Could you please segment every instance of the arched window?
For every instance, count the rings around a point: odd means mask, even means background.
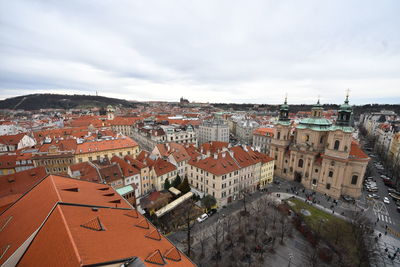
[[[324,138],[322,135],[320,138],[320,142],[322,145]]]
[[[278,132],[277,135],[277,139],[280,139],[280,132]]]
[[[299,159],[298,163],[298,167],[302,168],[303,166],[303,159]]]
[[[328,176],[331,177],[333,177],[333,171],[329,171],[329,172]]]
[[[353,184],[353,185],[357,184],[358,176],[357,175],[353,175],[352,177],[351,184]]]
[[[334,144],[334,150],[339,150],[340,142],[339,140],[336,140]]]

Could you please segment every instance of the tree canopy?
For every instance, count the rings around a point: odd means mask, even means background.
[[[206,197],[205,195],[201,201],[202,206],[206,208],[207,210],[211,209],[215,204],[216,206],[216,201],[215,197],[214,197],[210,195],[206,195]]]

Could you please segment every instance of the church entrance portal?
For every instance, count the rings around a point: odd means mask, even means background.
[[[301,183],[302,178],[302,174],[299,172],[295,172],[294,175],[294,181]]]

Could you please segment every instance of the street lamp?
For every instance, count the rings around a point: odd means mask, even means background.
[[[287,254],[289,255],[289,258],[288,267],[290,267],[292,259],[294,258],[292,253]]]

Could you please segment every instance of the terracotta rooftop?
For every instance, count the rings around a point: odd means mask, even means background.
[[[102,181],[101,177],[95,166],[88,162],[84,162],[80,163],[74,164],[68,167],[70,168],[73,178],[77,178],[83,180],[93,182],[98,182],[98,183]]]
[[[363,160],[364,159],[369,159],[368,155],[366,154],[365,153],[356,142],[352,141],[349,156],[350,159],[359,159]]]
[[[257,135],[268,136],[269,136],[273,137],[274,135],[274,128],[259,128],[255,130],[254,129],[253,134]]]
[[[140,171],[134,167],[129,164],[125,161],[117,156],[113,156],[111,159],[111,162],[118,164],[121,169],[123,174],[125,177],[129,177],[138,174],[140,174]]]
[[[206,154],[209,152],[212,154],[221,152],[223,148],[228,148],[229,144],[230,143],[217,141],[213,141],[211,142],[210,142],[202,144],[200,148],[202,152],[200,153]]]
[[[217,175],[222,175],[235,171],[239,170],[240,168],[235,161],[228,152],[222,152],[217,155],[216,153],[216,158],[212,155],[204,159],[199,160],[195,158],[189,161],[189,164],[204,170],[210,173]]]
[[[107,207],[112,207],[131,208],[124,200],[119,203],[115,203],[115,199],[120,199],[119,195],[108,185],[98,184],[60,176],[50,175],[37,184],[17,201],[4,211],[0,216],[0,222],[4,222],[11,218],[1,231],[0,246],[2,248],[9,247],[0,260],[0,265],[14,253],[16,249],[20,247],[41,225],[54,207],[60,202],[67,203],[78,203],[88,205]],[[115,196],[106,196],[110,193],[115,193]]]
[[[115,139],[109,140],[95,141],[91,142],[87,142],[80,144],[77,145],[77,147],[76,154],[80,154],[89,153],[97,151],[101,151],[126,148],[135,147],[139,145],[135,142],[135,141],[128,137],[124,138]]]
[[[253,152],[250,147],[246,147],[247,151],[244,148],[240,146],[236,146],[229,149],[233,152],[233,156],[236,161],[237,164],[242,168],[243,168],[256,164],[261,161]],[[252,151],[253,154],[251,155],[248,151]]]
[[[4,135],[0,136],[0,144],[11,145],[18,145],[18,144],[22,138],[27,134],[25,133],[18,133],[20,134],[12,135]]]
[[[65,266],[83,266],[95,264],[101,265],[112,262],[120,264],[135,260],[140,262],[145,266],[196,266],[139,213],[117,194],[109,197],[109,192],[115,192],[110,186],[56,176],[48,176],[20,199],[0,216],[2,227],[0,245],[4,252],[3,256],[0,260],[1,265],[7,261],[8,265],[29,266],[57,266],[61,263]],[[115,202],[109,199],[119,199],[122,203],[115,207]],[[13,254],[19,248],[21,253]],[[25,241],[27,246],[20,247]]]
[[[42,166],[12,174],[3,176],[0,176],[0,213],[9,206],[25,193],[31,189],[36,184],[46,177],[47,175],[45,167]]]
[[[169,162],[163,159],[159,158],[154,162],[153,166],[154,170],[155,171],[157,176],[160,176],[165,174],[176,170],[177,169],[176,166]]]

